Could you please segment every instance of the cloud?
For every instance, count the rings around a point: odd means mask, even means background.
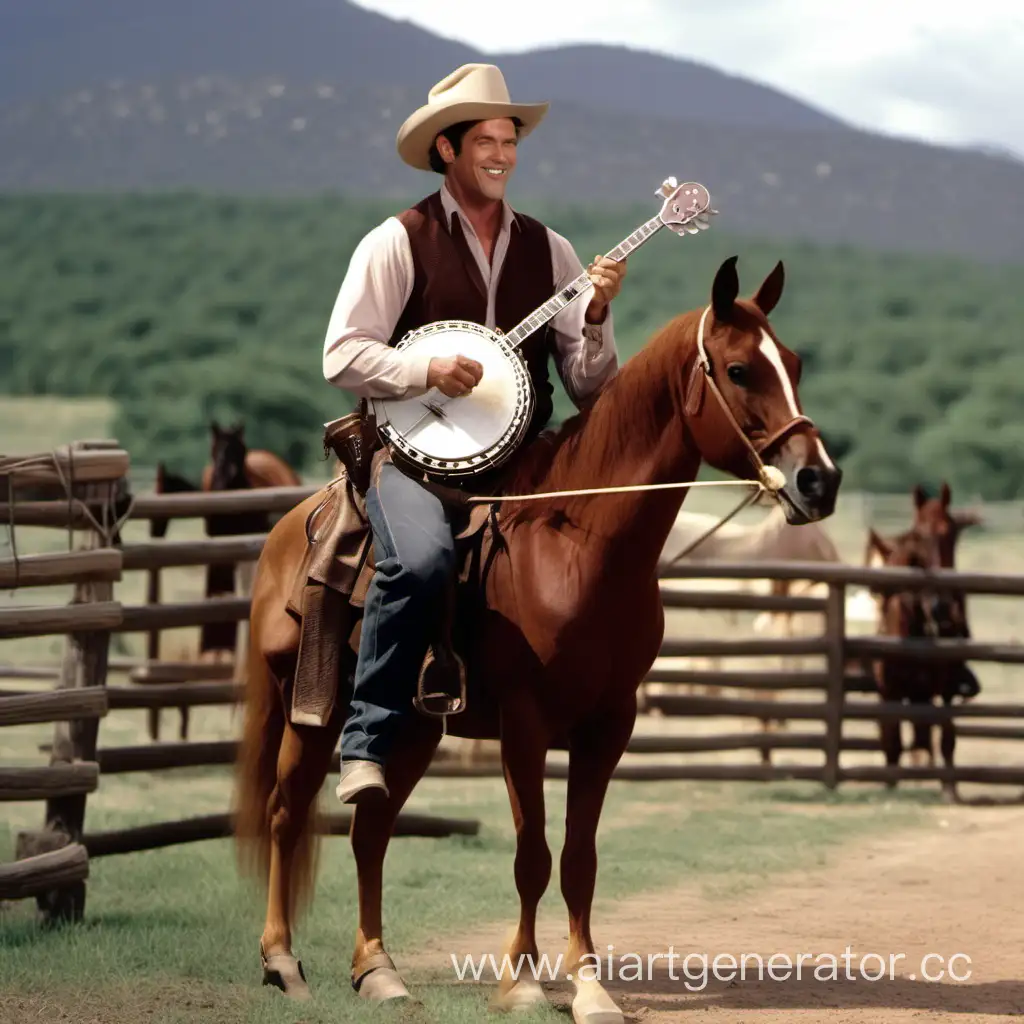
[[[968,5],[919,0],[836,0],[826,3],[803,0],[718,0],[713,4],[671,0],[515,0],[514,4],[490,9],[473,0],[358,0],[361,6],[408,21],[491,54],[574,42],[616,43],[690,59],[778,88],[860,127],[943,143],[995,143],[1024,153],[1024,121],[1018,106],[1024,94],[1024,8],[1019,0],[974,0]]]

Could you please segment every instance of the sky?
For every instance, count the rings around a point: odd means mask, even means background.
[[[759,0],[512,0],[506,4],[466,0],[353,0],[361,7],[406,20],[489,53],[517,51],[581,42],[618,44],[694,60],[720,70],[773,86],[861,128],[937,143],[997,146],[1024,157],[1024,0]],[[603,88],[614,89],[614,83],[595,83],[595,99]]]

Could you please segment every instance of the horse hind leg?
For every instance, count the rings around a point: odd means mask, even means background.
[[[560,867],[562,893],[569,913],[569,940],[566,963],[576,989],[572,1010],[575,1024],[622,1024],[625,1017],[600,982],[601,957],[596,953],[591,934],[591,912],[597,873],[596,836],[607,788],[615,768],[628,744],[635,718],[634,705],[616,709],[579,728],[571,739],[566,818],[566,835]]]
[[[394,824],[403,806],[431,763],[440,738],[440,729],[416,716],[400,733],[385,766],[385,779],[389,795],[361,803],[355,807],[350,836],[357,872],[359,916],[352,962],[351,978],[353,987],[360,996],[373,1002],[409,998],[409,993],[383,943],[382,907],[383,865]]]
[[[269,798],[270,847],[267,914],[260,945],[264,984],[277,986],[292,999],[309,999],[310,993],[301,965],[292,952],[292,926],[311,885],[313,874],[315,836],[311,819],[315,814],[315,801],[326,777],[340,732],[340,723],[333,720],[325,727],[296,726],[286,721],[278,756],[276,785]]]

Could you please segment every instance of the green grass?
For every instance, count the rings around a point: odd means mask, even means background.
[[[0,399],[0,454],[37,454],[76,440],[109,438],[117,408],[116,403],[108,398],[30,397],[3,395]]]
[[[325,841],[315,902],[295,941],[315,993],[314,1003],[296,1007],[260,986],[256,944],[263,920],[264,899],[236,870],[230,842],[218,841],[93,861],[84,924],[53,931],[41,930],[31,919],[31,906],[25,901],[0,918],[4,1003],[25,1016],[45,1005],[68,1021],[91,1020],[89,1006],[103,1007],[118,1020],[237,1022],[321,1022],[408,1019],[358,1002],[347,982],[356,919],[354,866],[347,840]],[[736,899],[785,872],[813,869],[841,853],[845,844],[877,830],[914,826],[921,818],[919,803],[934,796],[908,792],[898,803],[877,795],[823,795],[819,788],[792,784],[767,790],[723,784],[614,784],[599,837],[600,868],[594,921],[597,941],[615,943],[615,936],[601,926],[622,899],[641,891],[696,884],[708,900]],[[460,935],[492,923],[495,951],[518,909],[512,873],[514,838],[502,782],[493,779],[459,783],[428,779],[415,794],[414,809],[481,819],[478,837],[394,840],[386,862],[385,939],[401,970],[402,956],[429,940]],[[483,1020],[491,986],[455,986],[440,956],[435,968],[409,972],[407,981],[424,1004],[413,1020],[453,1022]],[[541,915],[560,921],[565,914],[558,888],[558,856],[563,836],[564,782],[548,783],[548,837],[556,865]],[[148,809],[89,808],[90,828],[108,828],[165,815],[157,803]],[[531,1019],[562,1019],[549,1008]],[[187,799],[188,782],[178,775],[179,793]],[[187,773],[197,781],[224,772]],[[207,809],[200,793],[193,814]],[[13,845],[13,828],[1,844]]]

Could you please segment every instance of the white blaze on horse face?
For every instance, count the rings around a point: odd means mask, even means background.
[[[781,387],[787,403],[789,414],[793,419],[800,415],[792,382],[784,366],[777,344],[764,328],[761,328],[761,341],[759,347],[762,353],[778,374]],[[823,466],[829,469],[835,468],[819,437],[817,444]]]

